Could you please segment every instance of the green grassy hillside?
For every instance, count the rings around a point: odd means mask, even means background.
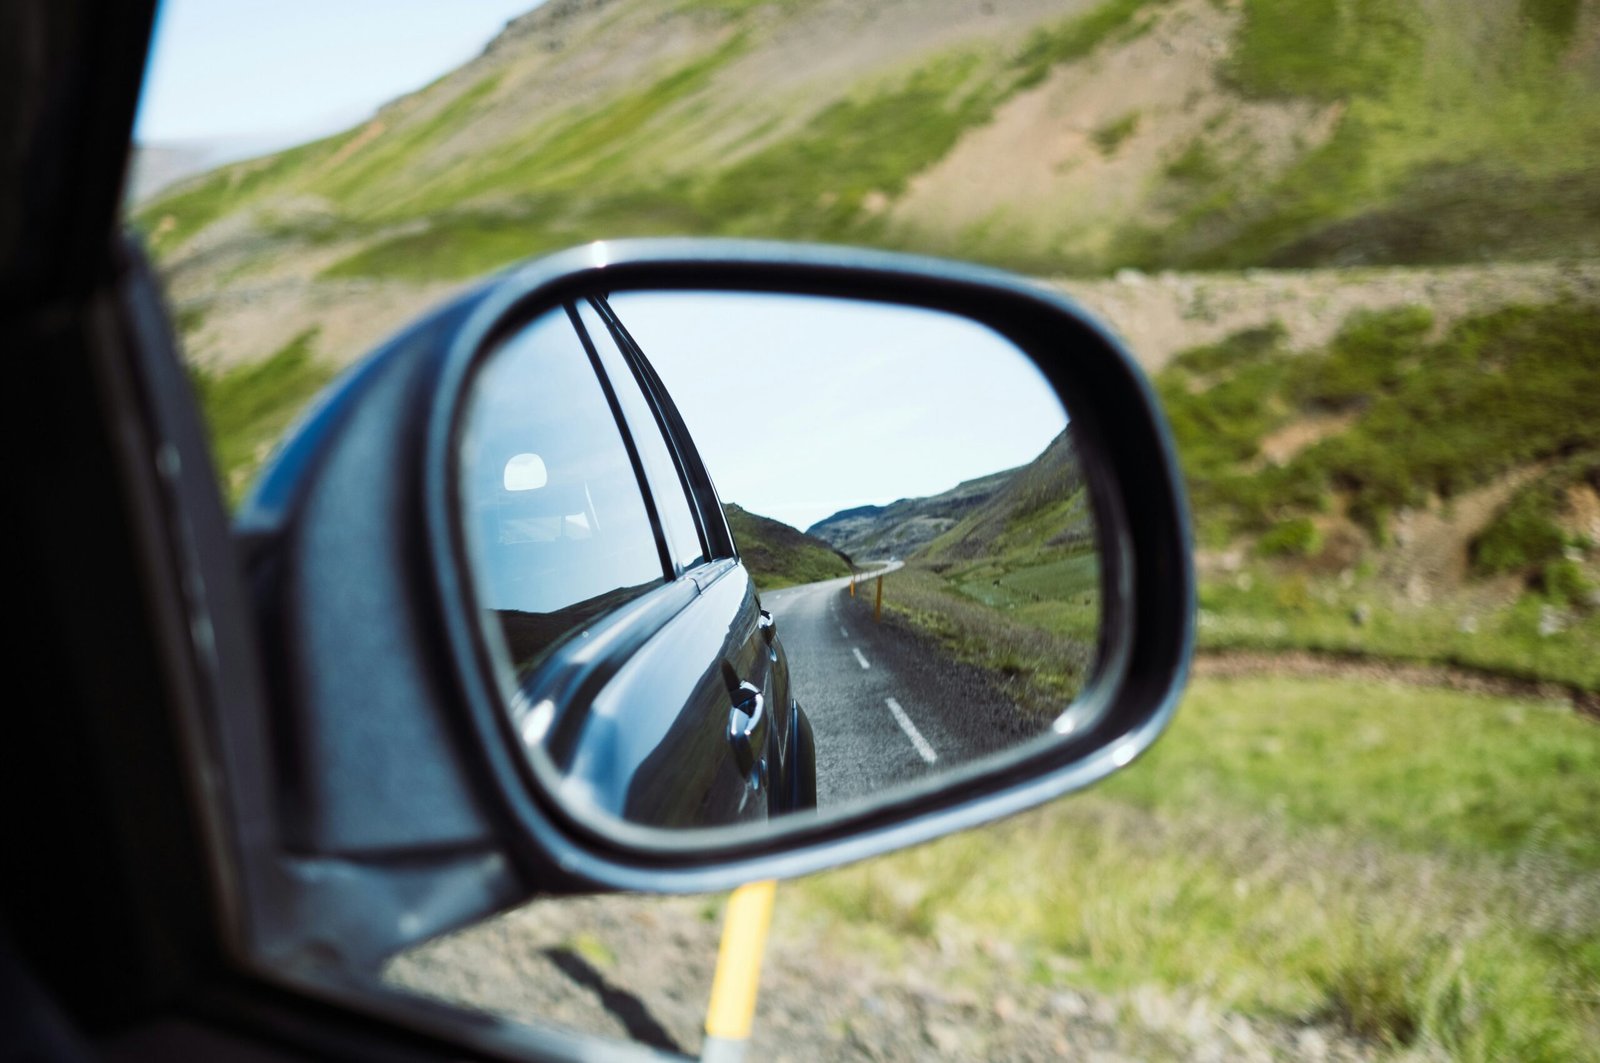
[[[1267,553],[1314,553],[1319,540],[1310,518],[1340,509],[1376,543],[1386,541],[1390,516],[1399,509],[1457,497],[1523,465],[1594,452],[1600,445],[1594,390],[1600,358],[1600,317],[1591,306],[1520,307],[1462,321],[1437,341],[1430,336],[1432,317],[1425,306],[1352,318],[1325,351],[1286,352],[1270,327],[1236,335],[1223,343],[1182,353],[1159,377],[1159,391],[1178,440],[1198,514],[1212,543],[1242,532],[1263,533]],[[1297,419],[1317,414],[1350,416],[1349,426],[1278,462],[1262,464],[1262,440]],[[1528,526],[1523,535],[1542,535],[1539,544],[1511,541],[1509,529],[1500,533],[1480,567],[1504,569],[1557,561],[1563,544],[1546,523]],[[1571,461],[1569,477],[1582,477],[1594,461]]]
[[[1436,337],[1426,307],[1352,316],[1326,349],[1294,353],[1270,326],[1180,354],[1157,379],[1188,480],[1203,560],[1202,645],[1265,650],[1301,648],[1451,663],[1524,678],[1556,680],[1584,690],[1600,690],[1600,530],[1592,516],[1600,472],[1600,316],[1592,306],[1561,303],[1519,307],[1467,318]]]
[[[139,207],[135,219],[173,274],[293,272],[327,278],[459,279],[562,245],[608,236],[675,233],[787,236],[950,252],[1035,271],[1378,262],[1448,262],[1600,253],[1600,100],[1594,5],[1567,0],[1483,0],[1440,18],[1425,0],[1084,0],[1042,19],[1034,6],[1000,0],[955,43],[894,11],[828,0],[801,3],[684,5],[676,0],[627,0],[584,7],[555,0],[514,25],[481,57],[343,134],[198,177]],[[1146,53],[1171,56],[1176,98],[1155,95],[1118,111],[1094,87]],[[871,55],[837,71],[826,47],[786,50],[783,41],[808,35]],[[1077,142],[1026,185],[1007,180],[1008,170],[1037,170],[1043,137]],[[968,155],[981,155],[993,181],[962,178]],[[1129,94],[1156,92],[1129,80]]]
[[[975,983],[1014,986],[1020,980],[1066,994],[1086,987],[1119,994],[1129,1010],[1146,1007],[1153,985],[1172,993],[1185,1022],[1206,1007],[1232,1009],[1300,1032],[1323,1023],[1361,1037],[1362,1059],[1600,1060],[1600,856],[1592,827],[1600,765],[1600,728],[1551,703],[1366,682],[1257,676],[1195,681],[1170,731],[1146,758],[1100,787],[998,825],[784,886],[778,925],[853,954],[874,951],[918,978],[915,949],[961,950]],[[1322,1038],[1308,1037],[1274,1049],[1272,1058],[1319,1059]]]
[[[930,561],[979,559],[1021,553],[1046,554],[1081,551],[1092,546],[1093,535],[1083,476],[1070,432],[1064,430],[1033,462],[1010,473],[993,497],[919,552],[918,557]]]
[[[1000,475],[1000,483],[943,532],[911,555],[905,568],[885,578],[885,609],[890,623],[905,625],[932,639],[958,659],[990,670],[1018,704],[1049,719],[1076,694],[1087,677],[1098,639],[1100,608],[1099,570],[1092,511],[1072,437],[1065,430],[1032,463]]]
[[[724,510],[742,560],[760,590],[768,590],[849,575],[853,569],[849,558],[826,543],[782,523],[747,511],[735,504],[724,504]]]
[[[919,498],[904,498],[884,506],[872,505],[858,507],[836,513],[810,526],[806,533],[824,540],[855,557],[866,559],[886,559],[891,556],[904,557],[917,551],[987,503],[1010,479],[1016,470],[1006,470],[965,481],[938,495]]]
[[[1302,1027],[1320,1022],[1364,1039],[1374,1058],[1595,1060],[1600,1027],[1595,814],[1600,731],[1568,703],[1600,707],[1600,468],[1595,449],[1600,377],[1599,314],[1565,301],[1470,316],[1442,331],[1418,308],[1353,315],[1327,346],[1296,352],[1273,323],[1180,354],[1158,378],[1190,484],[1201,548],[1201,650],[1306,650],[1359,659],[1365,678],[1278,675],[1270,653],[1242,663],[1265,674],[1195,680],[1171,731],[1141,764],[1088,794],[1004,825],[806,882],[796,890],[805,915],[854,947],[899,955],[914,941],[945,950],[953,940],[1003,941],[993,976],[1139,996],[1151,987]],[[1081,479],[1063,473],[1059,441],[985,506],[885,579],[885,623],[905,624],[994,676],[1024,707],[1049,715],[1079,690],[1098,608],[1073,609],[1093,575],[1092,556],[1050,545],[1080,529]],[[1401,681],[1396,658],[1527,681],[1528,698],[1423,688]]]
[[[264,361],[227,372],[215,372],[197,368],[191,371],[191,380],[204,415],[217,471],[230,501],[236,502],[256,470],[263,464],[273,445],[316,392],[332,379],[331,369],[315,357],[316,329],[304,331]]]
[[[1338,110],[1331,134],[1265,183],[1247,167],[1223,166],[1227,151],[1214,138],[1198,137],[1170,164],[1155,195],[1179,204],[1171,221],[1157,227],[1127,226],[1121,246],[1137,264],[1211,267],[1446,262],[1600,253],[1600,185],[1589,162],[1600,145],[1600,71],[1592,45],[1594,6],[1570,0],[1507,0],[1451,6],[1448,16],[1428,3],[1379,0],[1247,0],[1230,55],[1219,67],[1227,90],[1242,100],[1314,99]]]

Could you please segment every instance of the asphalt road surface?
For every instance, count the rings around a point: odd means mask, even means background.
[[[858,600],[848,597],[849,577],[762,593],[762,605],[772,613],[789,662],[792,691],[814,725],[820,809],[947,769],[990,752],[1010,748],[1038,730],[983,673],[948,659],[931,644],[889,624],[874,623],[872,613],[873,580],[870,575],[857,586]],[[891,573],[903,565],[893,561],[880,572]]]

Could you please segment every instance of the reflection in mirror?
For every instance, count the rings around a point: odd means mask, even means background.
[[[507,492],[534,490],[545,486],[548,481],[548,474],[542,460],[535,454],[519,454],[511,457],[506,463],[503,485]]]
[[[978,322],[922,308],[822,297],[710,292],[630,292],[578,300],[524,327],[485,359],[471,392],[461,442],[460,503],[469,564],[513,724],[536,768],[572,812],[650,826],[695,829],[847,807],[1036,740],[1061,740],[1096,655],[1102,615],[1094,514],[1065,408],[1037,368],[1013,343]]]

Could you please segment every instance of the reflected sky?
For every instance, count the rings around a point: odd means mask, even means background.
[[[723,499],[802,529],[842,509],[940,493],[967,479],[1024,464],[1036,457],[1066,425],[1066,414],[1042,375],[1007,339],[964,318],[925,309],[806,296],[674,292],[613,294],[610,303],[658,372],[687,424]]]

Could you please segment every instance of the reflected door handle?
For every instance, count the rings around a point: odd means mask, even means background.
[[[746,780],[752,777],[756,769],[759,751],[764,752],[766,747],[767,715],[765,711],[764,697],[759,688],[745,680],[733,693],[734,702],[728,714],[727,738],[732,748],[735,764]]]

